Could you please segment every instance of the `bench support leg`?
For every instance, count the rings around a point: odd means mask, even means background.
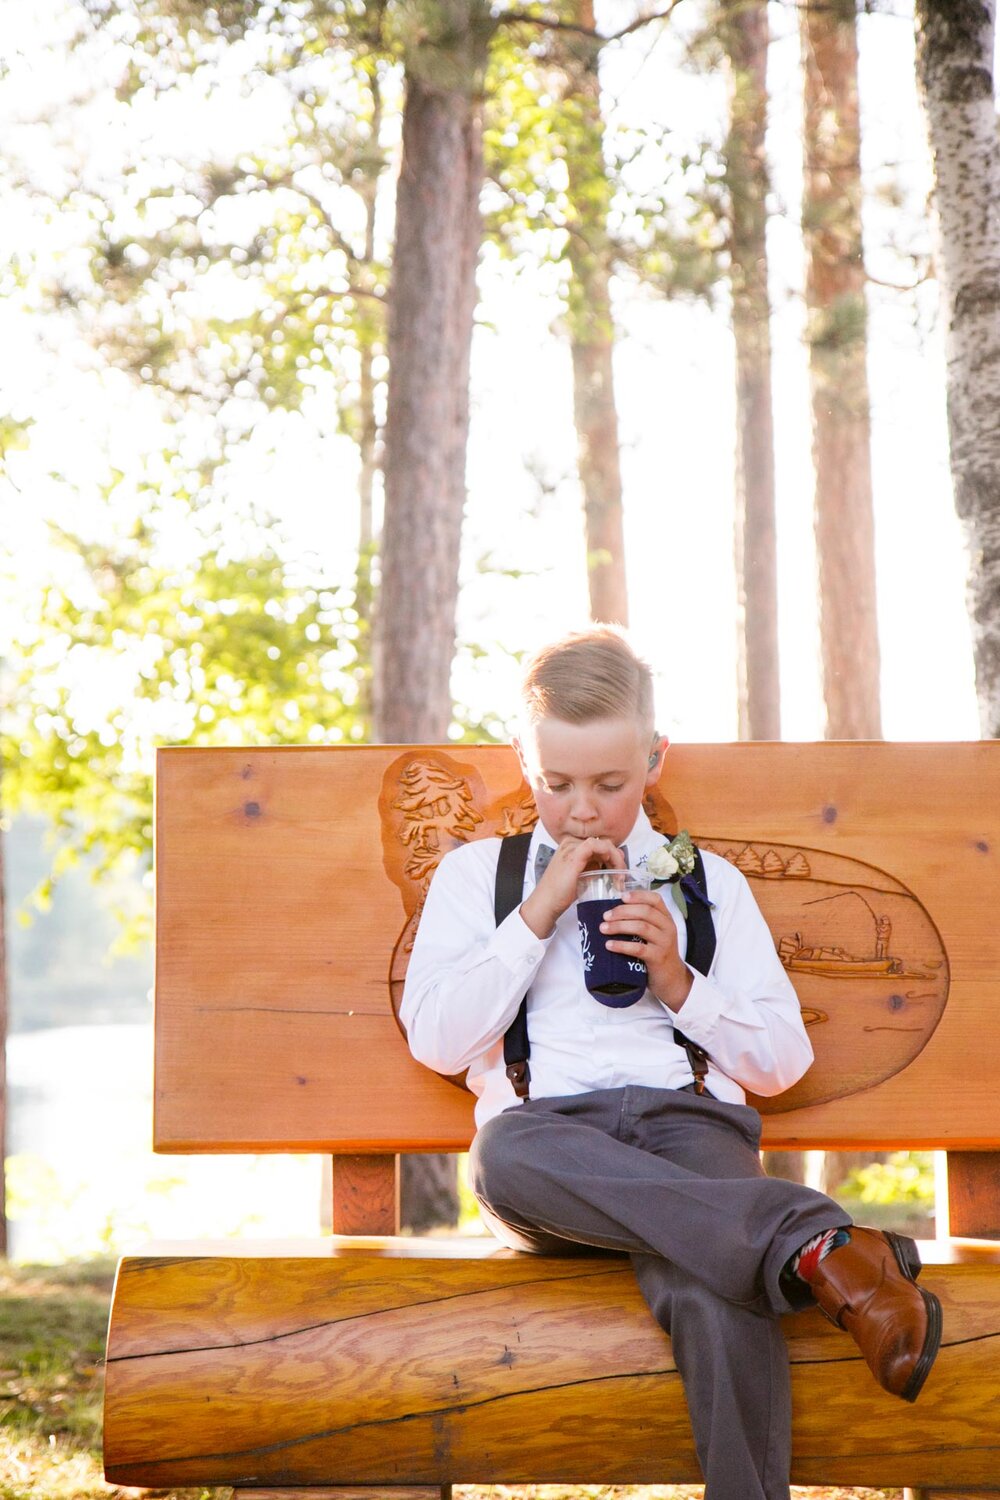
[[[332,1184],[333,1188],[332,1217],[333,1233],[339,1235],[391,1236],[399,1234],[399,1155],[370,1155],[339,1155],[333,1158]]]
[[[952,1236],[994,1239],[1000,1239],[1000,1152],[974,1152],[948,1151],[947,1156],[949,1231]]]
[[[438,1486],[409,1486],[397,1485],[317,1487],[234,1488],[232,1500],[451,1500],[451,1484]]]
[[[903,1488],[903,1500],[975,1500],[977,1496],[982,1500],[988,1500],[988,1497],[1000,1494],[997,1489],[957,1489],[936,1487],[931,1489],[921,1488]]]
[[[949,1151],[947,1155],[948,1181],[948,1227],[951,1235],[962,1237],[1000,1239],[1000,1152],[973,1152]],[[904,1489],[904,1500],[966,1500],[1000,1494],[998,1489],[944,1488],[939,1487]]]

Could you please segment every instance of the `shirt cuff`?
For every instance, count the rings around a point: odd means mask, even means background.
[[[554,933],[545,939],[539,938],[527,925],[517,908],[496,928],[491,944],[492,951],[511,972],[523,976],[531,976],[543,958]]]
[[[692,987],[680,1010],[674,1013],[675,1023],[678,1029],[708,1050],[719,1023],[725,1015],[725,996],[702,974],[689,968],[693,979]],[[750,1026],[754,1029],[767,1029],[764,1019],[752,1013],[748,1016],[740,1018],[742,1024]]]

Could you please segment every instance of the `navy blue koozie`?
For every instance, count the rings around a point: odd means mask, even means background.
[[[633,871],[607,870],[587,873],[579,878],[578,889],[582,898],[576,901],[585,981],[588,990],[596,1001],[611,1008],[625,1008],[637,1002],[645,993],[647,986],[647,971],[644,963],[623,953],[607,950],[606,935],[599,930],[605,913],[620,902],[624,890],[647,887],[646,877]]]

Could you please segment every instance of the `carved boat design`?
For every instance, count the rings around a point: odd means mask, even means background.
[[[830,977],[886,977],[900,975],[903,971],[902,960],[893,956],[857,957],[837,946],[817,947],[803,944],[800,933],[790,937],[782,937],[778,944],[778,954],[786,971],[826,975]]]

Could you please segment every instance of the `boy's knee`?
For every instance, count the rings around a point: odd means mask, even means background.
[[[468,1182],[474,1194],[488,1204],[492,1202],[509,1203],[509,1187],[515,1188],[521,1171],[519,1159],[519,1122],[515,1118],[518,1110],[508,1110],[492,1117],[479,1129],[470,1148],[468,1166]]]

